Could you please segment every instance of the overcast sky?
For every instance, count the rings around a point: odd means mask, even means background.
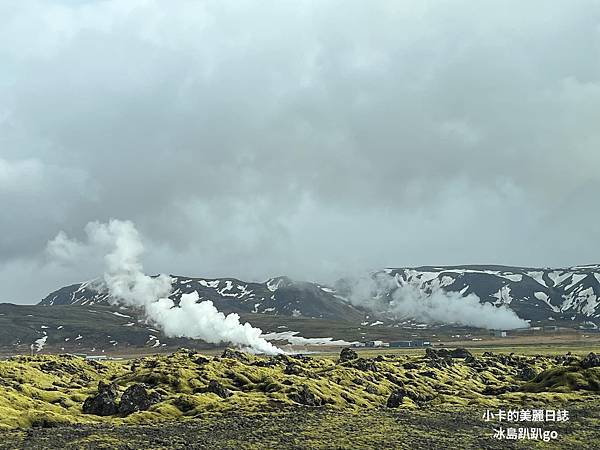
[[[600,1],[251,1],[0,1],[0,300],[32,304],[57,287],[101,275],[102,257],[73,262],[55,259],[46,246],[60,231],[82,240],[86,223],[114,218],[133,220],[143,236],[147,249],[144,261],[147,271],[197,276],[234,276],[253,281],[284,273],[299,279],[330,280],[337,275],[389,266],[487,263],[534,266],[565,266],[600,261]]]

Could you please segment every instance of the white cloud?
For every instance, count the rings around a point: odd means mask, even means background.
[[[600,189],[597,112],[600,108],[598,55],[600,44],[598,3],[581,0],[575,4],[557,1],[511,2],[484,6],[472,1],[434,2],[359,1],[285,2],[165,2],[157,1],[21,2],[0,4],[0,102],[2,106],[0,125],[0,198],[4,210],[0,224],[0,265],[19,260],[42,261],[44,244],[62,229],[76,235],[88,221],[130,216],[148,239],[147,267],[157,271],[259,278],[282,272],[301,277],[337,272],[347,266],[367,266],[490,262],[531,265],[564,265],[592,262],[599,251],[598,213],[589,194]],[[70,275],[29,288],[32,298],[88,272],[83,267]],[[0,272],[3,289],[10,298],[22,289],[21,284]]]

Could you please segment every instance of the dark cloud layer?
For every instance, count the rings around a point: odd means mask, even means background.
[[[268,2],[44,1],[0,4],[0,301],[33,302],[54,288],[99,274],[102,262],[92,257],[72,265],[51,260],[45,246],[61,230],[80,238],[89,220],[132,219],[146,239],[147,270],[208,276],[231,275],[253,280],[284,273],[301,278],[329,279],[341,273],[391,265],[479,263],[560,266],[600,261],[600,216],[597,198],[600,188],[600,6],[597,1],[451,2],[344,1]]]

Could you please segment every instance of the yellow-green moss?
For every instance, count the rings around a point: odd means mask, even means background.
[[[549,356],[506,359],[477,357],[485,365],[478,369],[459,358],[446,365],[439,367],[423,355],[388,355],[367,362],[372,366],[361,366],[355,361],[339,364],[331,357],[275,359],[246,355],[241,361],[234,358],[201,358],[199,354],[180,351],[170,355],[150,356],[127,362],[111,361],[93,364],[72,356],[52,356],[16,357],[0,362],[0,427],[52,426],[63,423],[143,423],[238,410],[258,412],[273,407],[296,407],[295,396],[305,386],[326,408],[338,410],[353,410],[385,407],[388,395],[398,389],[405,393],[401,408],[412,409],[436,405],[493,407],[504,403],[529,404],[537,399],[549,399],[558,403],[577,400],[598,391],[600,384],[600,368],[583,369],[577,364],[566,366],[559,365]],[[86,415],[81,412],[82,401],[96,392],[99,381],[113,381],[121,392],[134,383],[145,383],[150,390],[161,394],[163,400],[148,411],[136,413],[126,418]],[[226,399],[205,390],[210,381],[215,381],[232,393]],[[519,378],[520,368],[527,364],[539,373],[533,381],[525,382]],[[507,393],[491,394],[485,390],[491,388],[511,387]],[[411,369],[404,369],[407,362],[412,363]],[[285,369],[292,365],[298,373]]]

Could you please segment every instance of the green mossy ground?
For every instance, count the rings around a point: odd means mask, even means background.
[[[221,422],[229,417],[252,419],[301,415],[312,424],[310,429],[316,433],[325,427],[347,431],[347,438],[338,434],[337,441],[339,448],[351,448],[363,439],[348,429],[348,422],[357,421],[356,428],[363,429],[369,423],[369,434],[385,436],[389,429],[401,428],[398,417],[430,417],[435,424],[436,414],[472,415],[474,426],[483,426],[479,416],[487,408],[512,407],[584,408],[600,403],[600,367],[584,369],[579,365],[580,358],[543,355],[512,356],[504,354],[458,358],[392,354],[340,362],[331,357],[257,356],[231,351],[224,357],[204,356],[195,352],[181,350],[169,355],[150,356],[129,361],[92,362],[70,355],[19,356],[0,362],[0,428],[14,438],[31,434],[29,430],[47,428],[64,429],[66,425],[80,424],[92,431],[77,438],[81,448],[115,448],[115,434],[106,434],[107,429],[134,429],[171,423],[201,422],[206,426]],[[81,413],[83,400],[96,392],[99,381],[115,383],[121,393],[134,383],[144,383],[149,391],[159,393],[163,399],[146,410],[123,417],[103,417]],[[398,409],[386,408],[387,397],[398,389],[405,395]],[[223,398],[205,389],[212,380],[231,392],[230,396]],[[302,392],[309,392],[311,400],[322,406],[302,406]],[[289,444],[302,446],[295,441],[299,429],[290,429]],[[476,438],[473,433],[457,430],[465,442]],[[591,427],[600,428],[597,417],[589,417]],[[524,367],[536,376],[528,380],[523,374]],[[428,431],[425,425],[420,436],[427,441]],[[285,437],[286,430],[280,430],[280,438]],[[443,436],[436,436],[437,441],[443,442]],[[326,423],[317,417],[327,417]],[[316,439],[307,435],[303,439]],[[316,440],[311,447],[318,447]]]

